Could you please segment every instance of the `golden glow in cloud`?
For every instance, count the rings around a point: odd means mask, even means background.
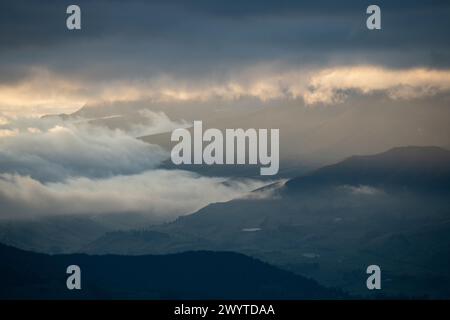
[[[17,83],[6,85],[0,85],[0,112],[11,116],[20,115],[40,115],[48,113],[57,113],[75,109],[80,107],[80,91],[84,88],[76,82],[56,76],[45,69],[41,68],[33,68],[25,79]]]
[[[323,70],[311,76],[309,83],[310,90],[306,91],[304,98],[307,104],[322,103],[330,103],[337,102],[340,98],[336,91],[343,90],[357,90],[364,94],[369,94],[376,91],[386,91],[389,96],[393,99],[411,99],[433,95],[437,93],[450,90],[450,70],[430,70],[421,68],[405,70],[392,70],[370,66],[358,66],[356,67],[340,67]]]
[[[185,101],[205,101],[217,99],[235,100],[244,97],[250,97],[265,101],[276,99],[302,99],[307,105],[340,103],[345,99],[345,91],[352,90],[365,94],[381,91],[385,92],[391,99],[413,99],[450,90],[450,70],[409,69],[405,70],[394,70],[373,66],[342,66],[320,70],[300,69],[284,71],[271,67],[256,67],[234,73],[232,79],[219,81],[212,79],[200,81],[181,81],[173,77],[165,76],[142,80],[107,80],[100,82],[84,81],[62,77],[40,68],[33,69],[29,77],[18,83],[0,86],[0,113],[8,115],[39,115],[53,113],[72,112],[87,103],[142,100],[147,99],[158,102]]]

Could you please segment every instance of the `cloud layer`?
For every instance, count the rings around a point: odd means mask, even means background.
[[[370,32],[365,25],[367,4],[355,0],[335,1],[328,0],[314,1],[271,0],[267,1],[165,1],[89,1],[81,0],[77,3],[82,9],[82,31],[69,32],[64,24],[66,3],[59,1],[6,0],[0,4],[0,111],[16,114],[38,114],[68,112],[76,110],[85,104],[101,101],[134,100],[145,98],[161,101],[174,100],[199,100],[248,96],[263,99],[299,97],[310,103],[329,101],[335,90],[345,90],[323,74],[333,70],[346,78],[346,87],[353,87],[352,78],[359,85],[371,75],[396,78],[411,74],[417,75],[417,71],[448,73],[450,66],[450,46],[448,39],[450,4],[446,1],[378,1],[382,11],[383,28],[378,32]],[[398,92],[393,96],[409,96],[416,91],[414,86]],[[428,92],[429,82],[424,81],[417,92]],[[389,88],[380,88],[390,91],[397,81],[389,81]],[[346,72],[360,74],[346,77]],[[446,74],[443,81],[449,81]],[[367,68],[380,70],[374,72]]]
[[[168,155],[156,145],[150,145],[139,140],[127,133],[119,130],[111,130],[85,124],[77,124],[66,122],[58,124],[54,123],[47,128],[32,127],[17,129],[4,129],[3,137],[0,141],[0,172],[17,173],[23,175],[28,175],[35,179],[42,181],[54,181],[63,180],[70,177],[81,176],[96,178],[105,177],[121,174],[134,174],[157,167]]]
[[[227,179],[219,178],[202,177],[193,173],[175,170],[153,170],[134,175],[118,176],[102,179],[95,179],[83,177],[71,178],[62,182],[42,183],[28,176],[9,174],[0,174],[0,202],[2,208],[0,218],[30,218],[38,216],[73,214],[133,213],[141,213],[149,215],[160,220],[167,221],[193,212],[212,202],[227,201],[246,194],[254,189],[261,187],[264,183],[250,180],[246,181],[222,183]]]
[[[82,29],[76,32],[68,31],[65,26],[67,2],[59,1],[6,0],[0,2],[0,190],[1,216],[44,214],[133,211],[172,216],[186,213],[213,201],[222,201],[242,194],[259,184],[253,181],[229,188],[216,178],[205,178],[179,171],[165,171],[156,169],[169,156],[158,147],[136,140],[136,136],[168,131],[175,127],[186,126],[185,122],[175,123],[162,113],[136,114],[133,125],[110,125],[123,121],[120,114],[115,121],[100,119],[82,119],[78,122],[28,118],[53,113],[70,113],[87,104],[94,105],[148,101],[158,106],[175,102],[216,106],[225,100],[233,106],[244,100],[257,106],[270,102],[274,105],[302,106],[334,105],[347,102],[353,107],[341,118],[335,108],[316,108],[322,115],[313,121],[296,119],[293,112],[275,113],[259,118],[284,123],[278,116],[290,120],[291,140],[307,141],[311,153],[338,148],[342,154],[366,147],[369,135],[375,142],[388,140],[382,132],[388,132],[393,141],[410,141],[396,137],[424,136],[423,141],[435,141],[434,137],[448,136],[441,116],[423,116],[428,104],[417,106],[425,96],[432,105],[445,105],[450,91],[450,43],[448,39],[450,5],[449,1],[381,1],[377,3],[382,9],[382,31],[370,32],[365,25],[367,4],[356,0],[331,1],[273,0],[226,1],[214,0],[96,1],[78,0],[82,13]],[[373,116],[380,106],[410,104],[415,108],[387,111]],[[354,109],[352,104],[363,104],[365,108]]]
[[[212,202],[230,200],[262,186],[262,182],[250,180],[237,182],[223,178],[205,177],[181,170],[161,170],[157,168],[169,155],[159,147],[136,139],[135,135],[162,132],[175,125],[165,114],[146,111],[140,111],[139,116],[152,120],[131,127],[126,131],[95,125],[84,119],[68,120],[64,121],[59,118],[40,119],[36,118],[4,118],[0,139],[0,219],[5,219],[67,214],[138,213],[146,214],[164,221],[195,211]]]
[[[141,81],[123,80],[104,81],[98,84],[92,83],[86,89],[81,82],[65,80],[42,70],[37,72],[31,78],[10,86],[4,85],[0,89],[2,107],[3,113],[16,114],[21,111],[28,114],[38,111],[38,115],[50,111],[73,111],[87,102],[97,103],[102,102],[149,100],[155,103],[180,102],[212,102],[227,100],[231,101],[246,98],[256,99],[263,102],[273,100],[290,100],[297,99],[306,105],[333,104],[345,101],[345,97],[354,92],[365,95],[380,92],[392,99],[414,99],[438,94],[450,91],[450,69],[437,70],[422,68],[400,69],[388,69],[380,66],[368,65],[351,65],[320,69],[302,68],[289,68],[276,64],[257,65],[234,72],[232,76],[215,79],[208,78],[203,80],[192,81],[174,76],[155,76]],[[37,80],[48,77],[48,82]],[[42,72],[43,76],[38,75]]]

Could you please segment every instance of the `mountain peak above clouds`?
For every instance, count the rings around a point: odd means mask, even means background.
[[[353,156],[335,164],[323,167],[307,175],[295,178],[287,182],[286,186],[292,190],[305,186],[318,185],[322,186],[327,185],[364,185],[387,186],[406,187],[444,191],[450,189],[450,151],[439,147],[429,146],[408,146],[393,148],[385,152],[377,154],[364,156]]]

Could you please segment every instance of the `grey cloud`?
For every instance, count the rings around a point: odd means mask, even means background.
[[[153,170],[134,175],[109,177],[104,179],[72,178],[63,182],[49,183],[42,183],[28,176],[12,174],[0,174],[0,203],[2,208],[0,219],[29,218],[43,216],[74,214],[131,213],[143,213],[164,221],[172,220],[176,217],[194,212],[212,202],[227,201],[244,195],[252,190],[263,186],[263,182],[251,180],[223,183],[226,179],[218,178],[202,177],[190,172],[174,170]]]
[[[3,1],[0,10],[1,56],[4,63],[24,68],[36,65],[44,66],[55,72],[94,81],[113,77],[122,78],[148,78],[157,73],[171,73],[192,81],[196,77],[216,77],[246,65],[265,61],[282,60],[289,64],[332,65],[342,63],[371,63],[394,67],[426,66],[440,68],[450,66],[449,47],[446,30],[450,29],[449,15],[450,5],[445,1],[426,2],[422,1],[382,1],[378,3],[383,8],[383,31],[370,33],[365,27],[365,3],[358,1],[155,1],[148,2],[138,1],[79,1],[83,17],[83,29],[79,32],[71,32],[65,29],[65,1]]]
[[[140,125],[132,127],[130,133],[91,125],[83,121],[78,123],[57,121],[53,119],[46,120],[38,119],[22,119],[2,126],[6,137],[0,138],[0,172],[27,175],[40,181],[59,181],[73,176],[104,177],[120,174],[134,174],[155,168],[168,157],[168,153],[157,146],[148,144],[136,139],[133,134],[141,134],[147,132],[159,132],[159,129],[165,129],[172,124],[168,118],[161,116],[155,119],[153,126]]]
[[[139,124],[128,126],[128,130],[110,129],[99,122],[105,118],[86,119],[78,118],[63,120],[57,117],[35,118],[21,118],[13,119],[2,116],[0,126],[0,150],[0,219],[28,218],[56,215],[120,213],[139,213],[148,215],[160,221],[168,221],[185,214],[191,213],[212,202],[227,201],[244,195],[252,190],[263,186],[263,182],[252,180],[229,181],[225,178],[203,177],[191,172],[176,170],[162,170],[157,168],[168,156],[167,152],[155,145],[151,145],[135,138],[135,135],[163,132],[181,124],[173,122],[163,113],[155,113],[148,110],[139,110],[135,113],[141,117]]]

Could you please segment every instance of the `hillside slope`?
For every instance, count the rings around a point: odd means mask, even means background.
[[[339,298],[337,293],[322,287],[313,281],[276,268],[252,258],[240,254],[227,252],[188,252],[179,254],[159,256],[121,256],[57,255],[53,256],[19,250],[5,245],[0,245],[0,299],[164,299],[304,299]],[[66,267],[73,264],[81,267],[81,290],[67,290],[66,285]]]

